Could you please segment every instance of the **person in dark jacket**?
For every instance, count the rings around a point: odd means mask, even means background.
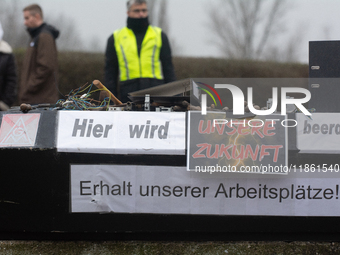
[[[127,26],[117,30],[108,38],[105,56],[105,86],[123,102],[128,101],[128,93],[135,91],[152,87],[173,81],[176,79],[172,61],[171,50],[168,38],[164,32],[160,28],[150,25],[148,19],[148,14],[147,5],[145,0],[129,0],[127,3]]]
[[[8,43],[2,40],[3,32],[2,27],[0,22],[0,111],[4,111],[8,110],[10,106],[12,106],[16,99],[17,93],[16,95],[17,89],[17,75],[14,54],[13,56],[12,49]]]
[[[58,63],[56,42],[55,41],[59,35],[59,31],[53,27],[45,23],[44,24],[42,10],[39,5],[34,4],[28,6],[23,9],[24,19],[24,23],[31,38],[30,43],[25,55],[21,72],[20,90],[19,97],[19,102],[22,103],[38,104],[43,103],[56,103],[59,97],[58,93],[57,82]]]

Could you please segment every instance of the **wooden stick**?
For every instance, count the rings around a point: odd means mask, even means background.
[[[121,101],[114,96],[112,92],[107,89],[99,80],[94,80],[93,83],[98,89],[102,89],[109,95],[111,99],[114,103],[116,105],[121,105],[122,103]]]

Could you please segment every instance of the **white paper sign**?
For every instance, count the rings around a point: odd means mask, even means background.
[[[302,216],[340,216],[339,190],[340,178],[323,178],[324,174],[317,178],[299,177],[270,176],[242,178],[242,177],[233,178],[229,175],[213,175],[202,173],[188,172],[185,167],[147,166],[115,165],[72,165],[70,186],[71,200],[71,213],[101,213],[105,212],[132,213],[179,214],[233,215]]]
[[[58,118],[58,129],[57,148],[59,152],[74,152],[118,154],[157,154],[184,155],[185,151],[185,113],[132,112],[95,112],[73,111],[60,111]]]
[[[300,151],[300,153],[340,153],[340,113],[313,113],[310,118],[301,113],[296,114],[297,118],[297,147]]]

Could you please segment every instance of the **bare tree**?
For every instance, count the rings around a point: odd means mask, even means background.
[[[276,35],[284,30],[282,22],[284,17],[288,11],[287,0],[219,0],[218,5],[214,6],[210,9],[210,18],[209,27],[214,35],[214,41],[224,55],[231,58],[252,59],[261,59],[264,55],[264,51],[269,41]]]
[[[161,27],[167,34],[169,31],[169,26],[167,10],[168,9],[167,4],[169,3],[165,0],[148,0],[148,4],[149,18],[150,23],[156,26]]]
[[[167,7],[168,2],[164,0],[163,0],[159,2],[159,9],[158,22],[158,26],[160,26],[167,34],[169,31],[169,27]]]
[[[149,0],[147,1],[148,13],[149,13],[148,18],[150,23],[153,24],[154,18],[155,15],[156,17],[155,11],[156,13],[156,2],[157,4],[156,0]]]
[[[301,25],[297,26],[297,28],[290,36],[286,36],[286,38],[285,43],[280,43],[278,46],[277,42],[275,43],[268,44],[268,46],[264,52],[262,58],[266,60],[269,60],[279,62],[296,62],[299,60],[300,56],[300,51],[299,53],[300,46],[303,40],[302,41],[302,36],[307,25],[305,24],[306,25]]]
[[[164,0],[148,0],[147,2],[148,4],[149,20],[151,24],[160,27],[167,34],[170,41],[173,56],[179,53],[180,52],[180,48],[176,41],[170,34],[170,25],[168,17],[168,2],[170,1]]]

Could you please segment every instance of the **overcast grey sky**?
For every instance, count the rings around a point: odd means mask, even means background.
[[[25,0],[20,0],[23,6],[32,3],[37,3],[41,5],[46,15],[56,15],[63,13],[74,20],[76,26],[83,40],[85,45],[90,45],[94,40],[98,42],[100,49],[104,52],[107,39],[114,30],[123,26],[126,24],[126,0],[35,0],[31,1]],[[277,44],[284,44],[289,35],[293,36],[298,30],[301,37],[299,45],[299,61],[304,63],[308,62],[308,41],[321,40],[336,40],[340,39],[339,13],[340,7],[340,0],[289,0],[291,6],[286,18],[286,31],[281,37],[277,35]],[[205,57],[219,57],[219,53],[215,46],[211,43],[211,35],[207,26],[209,16],[207,12],[209,5],[217,3],[213,0],[168,0],[170,28],[168,36],[175,40],[179,53],[184,56]],[[59,24],[52,24],[57,27]]]

